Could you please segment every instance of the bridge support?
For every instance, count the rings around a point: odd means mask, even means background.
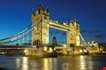
[[[39,5],[37,11],[35,11],[37,12],[33,11],[32,16],[32,25],[33,29],[32,32],[32,44],[34,45],[41,46],[43,44],[44,45],[49,43],[49,25],[48,20],[49,16],[48,18],[48,14],[47,10],[44,10],[42,6],[43,5]]]
[[[78,21],[77,23],[76,19],[74,19],[70,21],[69,26],[69,30],[67,31],[67,35],[66,40],[67,38],[67,47],[70,47],[72,45],[76,46],[80,46],[80,31]]]

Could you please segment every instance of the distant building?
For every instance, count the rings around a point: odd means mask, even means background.
[[[91,41],[87,43],[90,45],[88,46],[97,47],[100,45],[95,41]]]

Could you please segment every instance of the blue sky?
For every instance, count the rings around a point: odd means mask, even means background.
[[[66,44],[66,31],[64,31],[52,28],[49,28],[49,43],[52,43],[53,41],[53,37],[55,37],[57,42],[60,44]]]
[[[85,39],[88,40],[95,40],[99,42],[106,42],[106,31],[105,33],[106,27],[106,0],[41,0],[44,7],[48,7],[50,15],[50,18],[54,20],[57,20],[61,22],[68,22],[70,19],[75,18],[79,21],[81,29],[81,32]],[[40,0],[0,0],[0,39],[10,36],[20,31],[27,25],[31,23],[31,19],[32,9],[34,8],[36,9],[40,1]]]

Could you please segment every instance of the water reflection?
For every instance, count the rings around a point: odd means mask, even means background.
[[[91,62],[92,58],[88,58],[87,56],[78,56],[76,57],[70,57],[66,58],[68,57],[54,58],[47,58],[35,59],[31,60],[33,59],[28,59],[28,57],[24,57],[18,58],[16,59],[16,63],[17,69],[24,70],[79,70],[77,69],[82,70],[93,70],[93,64],[92,60]]]
[[[86,61],[84,56],[80,56],[80,70],[86,70]]]
[[[0,68],[4,68],[10,70],[101,70],[101,69],[105,64],[106,66],[106,56],[70,56],[68,57],[69,56],[64,57],[50,58],[36,58],[38,59],[34,58],[24,57],[19,56],[21,57],[17,57],[13,56],[15,57],[8,56],[8,57],[3,56],[1,57],[0,58]]]
[[[62,70],[69,70],[69,63],[63,63],[62,66]]]
[[[16,60],[16,67],[19,68],[21,63],[21,61],[18,57]]]
[[[87,69],[91,70],[95,70],[93,69],[94,67],[94,65],[91,57],[88,58],[88,56],[80,56],[80,70],[89,70]]]
[[[43,69],[41,70],[56,70],[57,66],[56,64],[57,62],[55,58],[44,58],[43,61]]]
[[[29,67],[28,62],[29,64],[28,59],[28,57],[24,57],[20,58],[16,58],[16,65],[17,69],[24,70],[28,70],[28,65]]]
[[[50,64],[48,59],[44,59],[43,61],[44,65],[43,63],[43,69],[45,70],[49,70],[49,68],[52,69],[51,67],[53,66]],[[48,66],[51,65],[50,67]],[[50,58],[50,60],[51,60],[51,59]]]
[[[22,60],[22,70],[28,70],[28,62],[29,64],[28,59],[27,57],[23,57]]]

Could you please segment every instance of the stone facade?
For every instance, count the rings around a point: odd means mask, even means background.
[[[43,44],[48,44],[49,42],[48,38],[49,36],[49,31],[48,33],[49,28],[48,30],[49,26],[48,19],[48,14],[47,10],[44,10],[42,6],[43,5],[39,5],[36,12],[34,11],[33,10],[32,17],[32,44],[35,45],[42,43]]]

